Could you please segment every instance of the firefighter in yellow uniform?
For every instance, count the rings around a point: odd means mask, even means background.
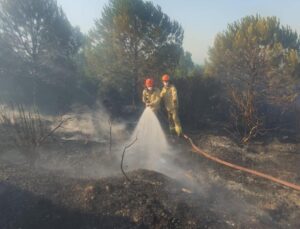
[[[156,114],[159,109],[160,105],[160,91],[158,88],[154,88],[154,83],[153,79],[149,78],[145,80],[145,88],[143,91],[143,95],[142,99],[146,106],[151,108]]]
[[[170,79],[169,75],[166,74],[162,76],[163,87],[159,96],[163,99],[165,108],[166,108],[168,115],[169,125],[171,133],[177,132],[175,133],[179,136],[183,135],[182,134],[182,129],[180,121],[178,115],[178,102],[177,91],[174,85],[170,84]]]

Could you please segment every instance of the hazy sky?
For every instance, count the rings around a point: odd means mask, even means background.
[[[178,21],[182,26],[185,33],[183,47],[192,54],[194,62],[201,64],[207,56],[208,49],[213,43],[214,38],[217,33],[225,30],[228,24],[233,22],[245,16],[259,14],[263,16],[277,16],[283,25],[288,25],[293,29],[300,33],[300,0],[151,0],[156,5],[160,5],[164,13],[168,14],[174,20]],[[81,28],[82,32],[86,32],[93,27],[95,19],[101,17],[102,8],[109,0],[57,0],[58,4],[61,5],[70,21],[73,25],[77,25]]]

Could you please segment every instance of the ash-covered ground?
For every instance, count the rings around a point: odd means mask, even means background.
[[[170,140],[173,150],[163,157],[153,168],[139,169],[126,161],[125,155],[124,167],[130,182],[121,174],[120,165],[124,142],[118,146],[115,141],[110,155],[107,141],[100,142],[93,139],[87,139],[83,136],[78,137],[78,131],[73,133],[59,133],[40,148],[40,157],[35,166],[29,166],[13,144],[8,141],[1,141],[0,180],[0,228],[139,228],[300,228],[300,193],[296,191],[247,174],[224,167],[193,153],[188,143],[181,139]],[[298,184],[300,183],[300,152],[298,143],[274,139],[266,143],[255,142],[243,147],[237,144],[227,136],[215,133],[203,132],[191,136],[199,147],[213,155],[228,161]]]

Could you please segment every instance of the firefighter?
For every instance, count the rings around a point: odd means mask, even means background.
[[[172,133],[176,132],[177,136],[181,136],[182,134],[182,129],[180,121],[178,115],[178,102],[177,91],[174,85],[170,84],[170,79],[169,75],[166,74],[162,76],[163,87],[160,94],[161,99],[163,99],[164,103],[164,105],[168,114],[169,126],[171,133]]]
[[[142,99],[144,104],[145,102],[146,107],[150,107],[156,114],[159,109],[160,105],[160,91],[159,89],[154,87],[154,80],[150,78],[147,78],[145,82],[145,88],[143,91],[143,95]]]

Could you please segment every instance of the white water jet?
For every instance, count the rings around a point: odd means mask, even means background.
[[[137,140],[134,145],[130,148],[128,150],[126,158],[126,161],[130,169],[142,168],[153,169],[157,169],[165,163],[164,155],[170,152],[170,148],[166,139],[166,137],[158,119],[155,113],[150,108],[146,108],[143,113],[130,139],[130,142],[137,138]]]

